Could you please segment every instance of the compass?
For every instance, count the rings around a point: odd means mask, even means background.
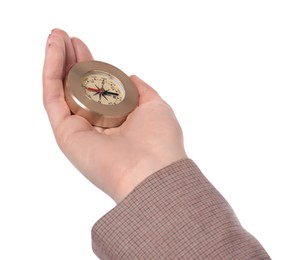
[[[122,124],[130,113],[135,109],[138,104],[138,92],[134,84],[126,74],[116,67],[107,63],[98,61],[79,62],[72,66],[65,78],[64,85],[65,99],[72,113],[79,115],[87,119],[92,125],[107,128],[116,127]]]

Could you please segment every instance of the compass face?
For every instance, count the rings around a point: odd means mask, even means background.
[[[125,96],[125,91],[123,86],[121,82],[114,76],[105,72],[99,71],[92,71],[85,76],[82,81],[82,87],[84,88],[85,94],[88,98],[103,105],[116,105],[120,103],[124,100]]]

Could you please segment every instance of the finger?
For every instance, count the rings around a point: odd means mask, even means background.
[[[142,80],[138,77],[136,75],[132,75],[130,78],[136,86],[138,90],[139,94],[139,104],[141,104],[157,99],[161,98],[160,97],[156,90],[155,90]]]
[[[63,84],[64,67],[65,61],[66,52],[64,39],[60,35],[56,34],[51,34],[48,38],[45,58],[43,72],[43,99],[44,105],[49,117],[49,119],[52,125],[53,129],[68,115],[70,115],[70,111],[64,99]]]
[[[64,41],[66,53],[65,51],[65,64],[64,73],[68,72],[68,71],[73,64],[76,63],[76,58],[75,51],[73,47],[72,42],[70,38],[66,32],[60,29],[53,29],[52,32],[53,35],[59,35]]]
[[[90,51],[84,42],[77,38],[73,37],[71,40],[75,53],[76,57],[76,61],[79,62],[91,60],[93,60],[93,57]]]

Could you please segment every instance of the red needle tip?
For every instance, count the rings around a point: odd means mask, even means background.
[[[86,87],[86,90],[93,91],[100,93],[104,92],[100,89],[94,88]]]

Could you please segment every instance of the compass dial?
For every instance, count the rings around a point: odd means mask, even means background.
[[[84,88],[85,94],[88,98],[103,105],[116,105],[120,103],[124,100],[125,96],[125,91],[123,86],[121,82],[114,76],[110,74],[100,71],[92,71],[85,76],[82,81],[82,87]]]

